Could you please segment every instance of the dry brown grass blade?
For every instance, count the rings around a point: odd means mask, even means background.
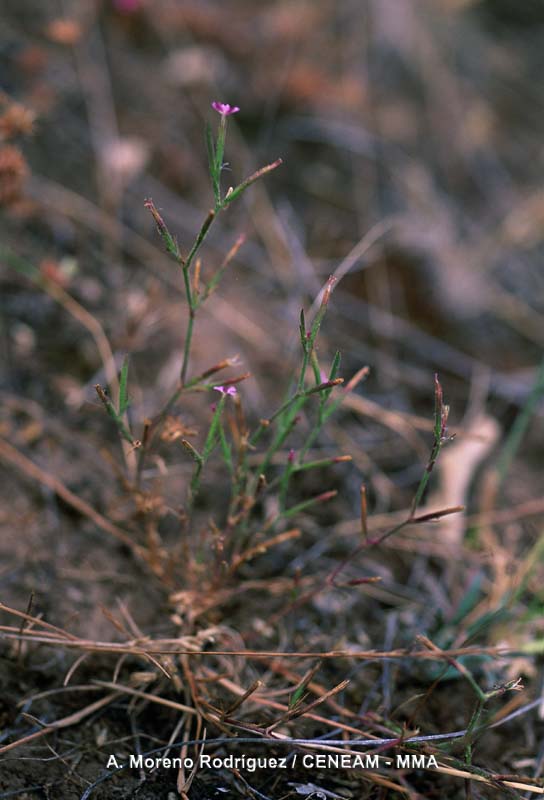
[[[65,502],[91,521],[99,528],[129,548],[139,561],[147,563],[145,550],[133,542],[130,535],[109,520],[69,489],[55,476],[39,467],[0,436],[0,459],[15,467],[20,471],[53,491]]]
[[[414,423],[417,418],[399,412],[387,410],[367,398],[351,393],[347,393],[343,401],[343,406],[363,416],[372,418],[382,425],[392,430],[401,436],[415,451],[422,458],[426,458],[428,454],[428,448],[425,442],[419,434]],[[418,425],[425,430],[431,429],[426,420],[424,425]]]
[[[77,637],[69,633],[63,629],[51,624],[40,618],[32,615],[27,612],[22,612],[12,608],[0,602],[0,609],[11,615],[38,626],[44,629],[43,633],[51,635],[49,636],[58,635],[63,636],[70,640],[77,641]],[[27,638],[32,632],[31,630],[20,629],[21,638]]]
[[[367,492],[366,485],[362,482],[360,489],[360,516],[361,534],[363,541],[368,541],[368,521]]]
[[[233,558],[230,566],[229,573],[232,574],[244,563],[276,546],[285,542],[299,537],[301,533],[300,529],[294,528],[279,534],[248,549],[237,556]]]
[[[187,794],[198,771],[199,767],[199,757],[194,760],[194,765],[188,777],[185,777],[185,767],[181,767],[178,774],[177,787],[179,793],[183,800],[189,800]],[[197,727],[194,739],[200,739],[202,730],[202,722],[200,718],[197,718]],[[180,752],[183,764],[185,762],[188,751],[187,745],[183,745]],[[204,750],[205,745],[204,742],[207,737],[207,732],[204,728],[203,735],[203,741],[198,750],[200,756]],[[190,724],[188,723],[186,727],[186,739],[190,739]]]
[[[411,523],[415,524],[439,520],[446,516],[456,514],[465,510],[465,506],[460,505],[446,508],[435,511],[429,511],[412,518]]]
[[[113,689],[119,693],[126,694],[146,700],[153,703],[174,709],[174,710],[193,715],[197,715],[197,711],[193,708],[184,704],[174,701],[118,683],[114,682],[103,681],[96,679],[92,683],[103,688]]]
[[[57,302],[89,332],[96,345],[112,395],[117,398],[119,390],[119,384],[114,356],[108,339],[100,322],[76,300],[59,284],[45,277],[41,277],[41,286],[47,294]],[[126,465],[131,475],[135,475],[136,459],[133,450],[128,442],[121,440],[121,444]]]
[[[374,773],[365,773],[368,780],[376,784],[385,788],[390,789],[398,793],[404,794],[409,796],[413,796],[412,790],[408,788],[395,783],[381,775]]]
[[[535,794],[544,795],[544,788],[520,781],[504,780],[498,778],[494,780],[491,778],[456,768],[439,765],[438,767],[434,767],[431,771],[437,772],[454,777],[465,778],[463,779],[484,783],[489,786],[495,786],[499,783],[510,788],[531,792]]]
[[[337,720],[331,719],[312,713],[308,713],[307,718],[331,728],[338,728],[344,732],[353,734],[357,736],[366,736],[369,738],[378,738],[353,726],[348,725]],[[252,696],[252,702],[260,706],[265,707],[278,712],[285,713],[289,710],[288,706],[261,695],[256,694]],[[217,682],[222,687],[239,697],[244,694],[244,689],[228,678],[222,678],[220,677]],[[206,675],[213,676],[217,675],[212,670],[205,668]],[[229,725],[238,725],[237,721],[233,720],[228,720]],[[286,738],[285,736],[275,733],[276,738]]]
[[[295,685],[292,687],[291,694],[299,694],[303,689],[306,694],[306,690],[312,685],[312,680],[315,675],[321,668],[321,662],[318,662],[309,668],[302,677],[297,677],[295,681]],[[327,691],[325,688],[324,691],[317,692],[317,696],[323,696]]]
[[[333,276],[338,282],[352,269],[359,260],[363,258],[378,240],[391,231],[397,222],[399,218],[391,216],[381,220],[368,230],[355,245],[334,271]],[[319,292],[312,305],[310,314],[314,314],[317,310],[321,302],[323,292]]]
[[[439,647],[426,636],[420,633],[416,638],[423,646],[429,649],[429,651],[437,654],[441,654],[445,661],[452,667],[459,672],[459,674],[469,680],[473,683],[473,680],[469,670],[461,663],[455,659],[452,655],[447,653]]]
[[[300,686],[303,681],[307,681],[306,686],[307,690],[321,697],[325,695],[328,690],[321,684],[311,679],[308,682],[307,678],[310,673],[319,669],[321,665],[320,661],[304,675],[302,679],[285,665],[278,660],[269,662],[268,668],[273,672],[280,675],[291,682],[293,686],[290,692],[296,691],[297,687]],[[328,697],[326,703],[336,714],[340,714],[351,719],[359,719],[359,715],[347,708],[341,707],[333,698]]]
[[[116,691],[109,694],[97,701],[74,713],[55,722],[47,724],[40,730],[23,738],[4,746],[0,747],[0,755],[40,738],[53,731],[72,726],[77,724],[90,715],[109,704],[119,696],[119,692]]]
[[[99,321],[76,300],[59,284],[47,278],[42,277],[42,288],[87,330],[94,340],[101,359],[108,384],[113,395],[117,396],[119,386],[114,356],[103,328]]]
[[[258,592],[273,597],[283,596],[287,592],[292,591],[294,585],[293,578],[279,578],[267,580],[257,579],[244,581],[230,588],[214,590],[213,594],[207,595],[188,590],[184,590],[176,592],[170,596],[170,602],[186,611],[190,610],[192,619],[196,619],[212,609],[220,607],[233,598],[248,592]],[[314,580],[311,576],[305,576],[299,579],[298,586],[303,589],[313,584]]]
[[[129,629],[108,609],[101,605],[101,612],[105,617],[114,627],[118,631],[128,637],[130,633],[138,640],[144,642],[148,639],[138,627],[132,618],[128,609],[122,602],[118,602],[122,613],[129,625]],[[160,660],[147,654],[147,660],[163,674],[168,680],[172,677],[169,672],[160,662]]]
[[[307,704],[300,704],[296,703],[294,706],[290,706],[284,714],[271,725],[266,728],[267,735],[277,727],[285,722],[302,717],[307,717],[313,709],[325,702],[328,698],[336,695],[345,689],[349,685],[349,680],[343,680],[342,682]]]
[[[460,647],[436,652],[420,649],[401,648],[387,651],[369,650],[354,651],[348,650],[316,651],[277,651],[241,649],[237,650],[207,650],[187,648],[187,639],[177,639],[149,640],[144,648],[140,642],[111,643],[82,639],[55,638],[43,632],[37,633],[26,631],[21,635],[18,627],[0,626],[0,638],[15,640],[22,638],[29,641],[72,649],[117,654],[128,654],[140,656],[148,660],[149,656],[161,656],[174,655],[192,657],[238,656],[254,660],[267,659],[281,657],[287,659],[336,659],[373,660],[396,659],[439,660],[464,656],[481,656],[506,657],[517,652],[505,646],[492,646],[484,647],[474,646]]]
[[[222,719],[230,716],[249,698],[257,691],[262,687],[263,683],[261,680],[256,679],[251,685],[241,696],[237,698],[235,702],[222,712]]]
[[[82,653],[71,666],[67,672],[64,678],[63,682],[63,686],[68,686],[73,676],[81,664],[89,657],[90,653]]]
[[[500,525],[544,514],[544,499],[539,497],[505,509],[489,510],[468,514],[465,518],[467,527],[472,527],[491,524]],[[371,534],[400,523],[405,515],[405,512],[394,512],[372,515],[367,522]],[[459,557],[455,550],[445,542],[438,542],[428,541],[421,539],[421,543],[424,548],[429,548],[428,553],[438,557],[445,558]],[[340,535],[351,536],[360,534],[361,526],[360,518],[343,521],[335,526],[335,532]],[[413,540],[408,541],[397,539],[387,545],[401,549],[417,549],[417,542]],[[475,559],[478,554],[471,554]]]

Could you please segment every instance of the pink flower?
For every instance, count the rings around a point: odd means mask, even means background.
[[[214,386],[213,389],[222,393],[223,396],[227,395],[234,396],[237,394],[237,390],[235,386],[230,386],[226,387],[222,386]]]
[[[295,451],[292,447],[289,451],[288,456],[288,463],[292,464],[295,460]]]
[[[240,108],[236,106],[232,106],[229,104],[223,103],[216,101],[211,102],[211,107],[222,116],[226,116],[234,114],[240,111]]]

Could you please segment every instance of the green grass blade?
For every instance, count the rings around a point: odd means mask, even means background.
[[[120,374],[119,385],[119,416],[123,416],[129,406],[128,391],[128,381],[129,359],[128,354],[124,359]]]

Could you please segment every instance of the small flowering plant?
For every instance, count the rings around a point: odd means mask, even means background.
[[[190,356],[195,320],[201,307],[219,284],[226,269],[245,240],[239,235],[220,265],[207,281],[202,278],[201,248],[216,217],[257,180],[280,165],[281,159],[265,166],[224,194],[220,185],[228,118],[239,111],[238,107],[216,102],[211,106],[221,117],[215,138],[207,125],[208,160],[214,200],[191,246],[183,251],[151,199],[145,201],[166,249],[180,269],[187,308],[181,372],[177,386],[163,407],[151,419],[145,420],[141,434],[136,439],[129,416],[128,359],[123,364],[119,378],[118,397],[113,400],[99,385],[95,389],[118,429],[124,449],[127,474],[125,481],[148,544],[134,543],[134,551],[162,581],[174,586],[181,580],[192,597],[211,596],[234,579],[247,564],[275,546],[298,537],[302,531],[291,527],[291,518],[332,500],[338,492],[320,487],[317,493],[301,499],[292,490],[297,475],[311,471],[319,474],[322,470],[352,459],[350,455],[315,457],[312,452],[326,423],[345,398],[369,373],[364,366],[341,388],[339,351],[328,366],[319,362],[317,342],[335,284],[333,275],[322,289],[320,306],[309,323],[302,309],[299,326],[301,363],[279,408],[253,425],[248,424],[238,386],[249,377],[248,372],[219,381],[217,374],[238,365],[237,357],[224,359],[201,372],[191,373]],[[214,393],[216,400],[206,412],[207,420],[199,442],[188,441],[195,432],[178,424],[179,436],[174,437],[193,464],[186,481],[181,506],[168,503],[147,481],[144,467],[157,439],[164,442],[163,431],[172,421],[172,415],[190,392]],[[417,515],[417,511],[442,445],[447,442],[447,408],[443,403],[441,386],[436,378],[434,444],[407,518],[375,539],[367,535],[366,487],[361,486],[361,524],[362,542],[348,558],[398,532],[406,526],[428,521],[461,510],[457,507]],[[173,552],[163,545],[158,524],[162,515],[174,512],[179,521],[179,547]],[[216,508],[204,502],[202,489],[214,455],[213,490],[208,497],[217,502]],[[346,563],[341,562],[326,580],[331,587]],[[168,473],[168,466],[162,458],[163,469]]]
[[[227,127],[227,118],[241,111],[239,107],[225,103],[214,101],[210,105],[220,116],[220,122],[216,138],[214,139],[210,125],[206,124],[206,136],[209,170],[214,193],[216,213],[226,207],[253,183],[267,173],[275,169],[282,163],[281,158],[254,173],[236,187],[231,187],[223,197],[220,183],[222,171],[224,167],[223,159]]]
[[[132,475],[135,493],[145,494],[144,465],[172,412],[188,392],[216,391],[220,396],[211,407],[211,419],[201,445],[197,446],[182,436],[178,438],[194,464],[183,509],[184,525],[188,534],[194,529],[195,506],[210,457],[218,450],[230,480],[230,496],[221,531],[214,520],[210,525],[210,538],[217,544],[215,570],[206,574],[214,584],[237,571],[240,566],[284,537],[293,538],[296,532],[281,532],[281,526],[299,511],[330,500],[337,492],[327,491],[290,506],[290,482],[297,473],[348,460],[348,455],[311,461],[307,457],[327,419],[338,407],[344,395],[332,397],[333,390],[344,382],[339,376],[340,354],[336,354],[329,369],[323,369],[318,361],[316,342],[335,282],[332,277],[325,283],[320,306],[311,324],[307,326],[303,310],[300,317],[301,367],[284,402],[277,411],[262,419],[252,432],[246,421],[237,385],[249,377],[248,372],[217,383],[217,373],[238,365],[237,357],[224,360],[195,375],[190,374],[190,357],[195,322],[199,309],[219,284],[227,267],[243,244],[245,237],[239,236],[218,268],[207,281],[202,279],[201,248],[216,217],[257,180],[278,167],[281,159],[263,167],[224,194],[221,185],[228,118],[241,110],[236,106],[216,101],[211,104],[220,117],[217,133],[213,135],[210,125],[206,126],[208,161],[214,200],[191,246],[184,252],[151,199],[145,201],[166,249],[180,268],[187,310],[180,379],[172,395],[153,418],[146,421],[140,438],[135,439],[128,416],[128,359],[124,362],[119,381],[120,387],[118,403],[112,402],[100,386],[95,387],[127,447],[137,450],[137,462]],[[297,451],[291,446],[286,458],[280,456],[307,407],[314,417],[309,433],[298,442]],[[278,490],[277,513],[262,522],[262,501],[266,494]],[[198,574],[197,563],[205,564],[202,553],[192,553],[189,545],[184,560],[195,567],[191,574]],[[172,568],[160,562],[156,548],[149,560],[155,572]],[[350,391],[366,373],[361,371],[347,386]],[[253,523],[258,520],[259,530],[252,533]],[[278,471],[278,456],[283,466]]]

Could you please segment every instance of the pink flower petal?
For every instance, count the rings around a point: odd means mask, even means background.
[[[222,116],[226,116],[234,114],[239,112],[240,108],[236,106],[232,106],[226,103],[222,103],[218,101],[213,101],[210,106],[218,113]]]
[[[213,387],[213,390],[221,392],[223,396],[227,395],[231,396],[235,396],[237,394],[237,390],[235,386],[227,386],[229,387],[221,386],[217,386]]]

